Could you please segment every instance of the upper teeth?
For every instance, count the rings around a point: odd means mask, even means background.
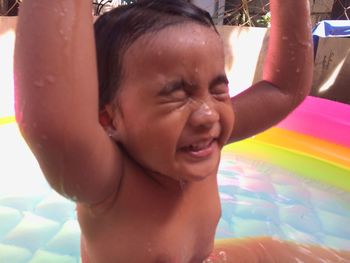
[[[205,141],[207,142],[203,142],[192,144],[188,147],[192,150],[200,150],[205,148],[209,146],[211,142],[212,141]]]

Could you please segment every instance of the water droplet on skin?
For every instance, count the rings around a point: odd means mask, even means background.
[[[147,250],[150,254],[152,251],[152,247],[151,242],[147,242]]]
[[[280,69],[276,69],[276,72],[279,73],[282,71]]]
[[[225,251],[220,251],[219,254],[219,256],[223,262],[227,262],[227,255]]]
[[[51,84],[55,82],[55,77],[51,75],[49,75],[46,77],[46,81]]]
[[[77,197],[75,196],[71,196],[66,193],[64,187],[64,181],[63,177],[61,177],[60,184],[60,191],[61,195],[70,200],[75,202],[77,201]]]
[[[288,40],[288,37],[287,36],[283,36],[282,39],[283,40]]]
[[[308,40],[300,40],[299,39],[298,44],[304,47],[306,47],[311,48],[312,46],[311,42]]]
[[[181,188],[182,192],[185,188],[186,184],[185,180],[184,180],[180,178],[179,179],[180,190]]]
[[[197,114],[197,116],[210,116],[214,113],[211,108],[210,108],[206,102],[202,102],[201,101],[197,102],[194,106],[196,106],[196,108],[194,114]],[[198,103],[201,103],[199,106]]]
[[[301,68],[297,68],[296,71],[296,73],[300,73],[301,70],[299,69]]]
[[[39,149],[43,149],[43,148],[42,144],[38,144],[40,143],[36,144],[37,148]]]
[[[42,88],[44,85],[44,81],[42,80],[38,80],[34,82],[34,86],[39,87],[37,88]]]

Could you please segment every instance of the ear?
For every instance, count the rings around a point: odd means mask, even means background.
[[[113,113],[111,109],[110,105],[106,105],[103,109],[99,111],[99,123],[100,123],[102,127],[107,128],[107,127],[112,125],[113,121],[112,123],[113,117]]]
[[[108,104],[104,106],[104,107],[99,113],[99,121],[101,125],[104,129],[109,137],[116,141],[123,141],[123,140],[125,133],[123,127],[123,120],[122,115],[119,109],[115,106],[111,104]]]
[[[99,113],[99,121],[101,125],[105,130],[110,137],[114,137],[117,131],[117,125],[118,121],[116,118],[117,115],[113,106],[109,104],[108,104],[104,106],[104,107]]]

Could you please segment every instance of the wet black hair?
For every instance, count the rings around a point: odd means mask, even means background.
[[[107,104],[111,102],[116,95],[122,79],[123,70],[122,66],[123,58],[128,48],[140,37],[148,33],[159,31],[169,26],[186,22],[193,22],[211,28],[217,32],[215,26],[209,13],[190,3],[184,0],[140,0],[136,3],[128,5],[120,6],[104,14],[98,18],[94,25],[97,59],[99,86],[99,105],[100,111]]]

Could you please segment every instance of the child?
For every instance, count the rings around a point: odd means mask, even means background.
[[[96,48],[93,34],[90,0],[59,0],[47,2],[43,0],[25,0],[21,9],[18,24],[15,58],[16,80],[16,116],[20,129],[36,157],[50,185],[61,194],[77,202],[78,218],[82,233],[82,262],[222,262],[251,262],[280,260],[282,251],[309,256],[292,245],[267,238],[219,243],[214,247],[214,234],[221,213],[216,178],[221,148],[227,143],[253,135],[277,123],[299,104],[308,93],[312,77],[312,53],[308,0],[271,0],[272,26],[269,51],[264,71],[264,79],[243,93],[230,100],[228,92],[228,83],[224,70],[224,56],[221,40],[208,14],[185,1],[177,0],[148,0],[115,9],[98,19],[95,25]],[[333,252],[325,251],[328,257],[334,256]]]

